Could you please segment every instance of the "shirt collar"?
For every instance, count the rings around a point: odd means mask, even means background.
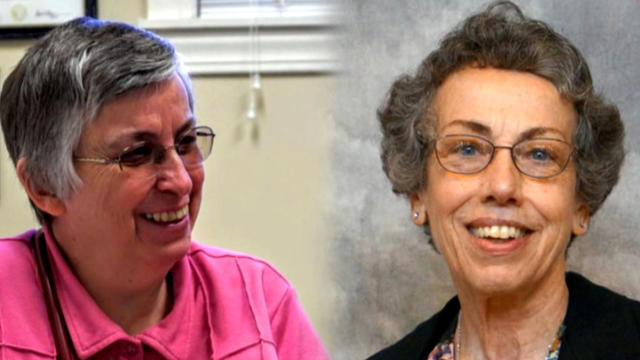
[[[188,276],[189,270],[187,259],[183,258],[177,263],[171,271],[174,303],[171,312],[157,324],[134,336],[128,335],[101,310],[73,273],[53,236],[49,227],[45,225],[44,230],[47,245],[51,258],[52,270],[57,293],[67,326],[75,348],[76,354],[83,359],[93,356],[115,342],[122,340],[135,343],[141,342],[155,350],[168,359],[184,359],[188,357],[193,328],[192,323],[194,300],[190,294],[194,294],[194,286],[192,277]]]

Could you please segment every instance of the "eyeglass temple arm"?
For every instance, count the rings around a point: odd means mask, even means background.
[[[85,162],[101,163],[103,164],[114,163],[118,162],[115,160],[108,159],[102,158],[90,158],[78,157],[74,157],[74,161]]]

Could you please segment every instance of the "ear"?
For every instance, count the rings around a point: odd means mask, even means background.
[[[573,219],[572,230],[573,235],[578,236],[583,235],[587,232],[589,224],[590,218],[590,214],[588,205],[585,202],[581,201],[576,207],[574,211]]]
[[[425,225],[428,221],[428,215],[422,192],[413,192],[409,197],[410,202],[411,206],[411,216],[412,222],[416,225],[421,226]]]
[[[66,208],[63,201],[56,196],[56,195],[42,189],[31,181],[30,176],[26,169],[27,160],[24,158],[20,158],[16,165],[16,172],[19,179],[29,198],[38,209],[55,217],[63,214],[66,210]]]

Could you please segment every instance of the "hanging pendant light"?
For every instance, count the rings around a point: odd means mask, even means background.
[[[264,102],[260,72],[260,51],[259,28],[257,20],[258,16],[258,0],[249,0],[249,7],[254,9],[255,13],[252,19],[252,22],[249,28],[249,91],[247,97],[246,107],[244,116],[245,120],[244,129],[243,133],[251,138],[254,143],[258,143],[260,134],[259,121],[264,109]]]

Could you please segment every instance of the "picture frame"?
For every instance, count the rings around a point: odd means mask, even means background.
[[[31,39],[40,37],[56,26],[77,17],[84,16],[97,17],[97,0],[29,0],[7,1],[0,0],[0,39]]]

